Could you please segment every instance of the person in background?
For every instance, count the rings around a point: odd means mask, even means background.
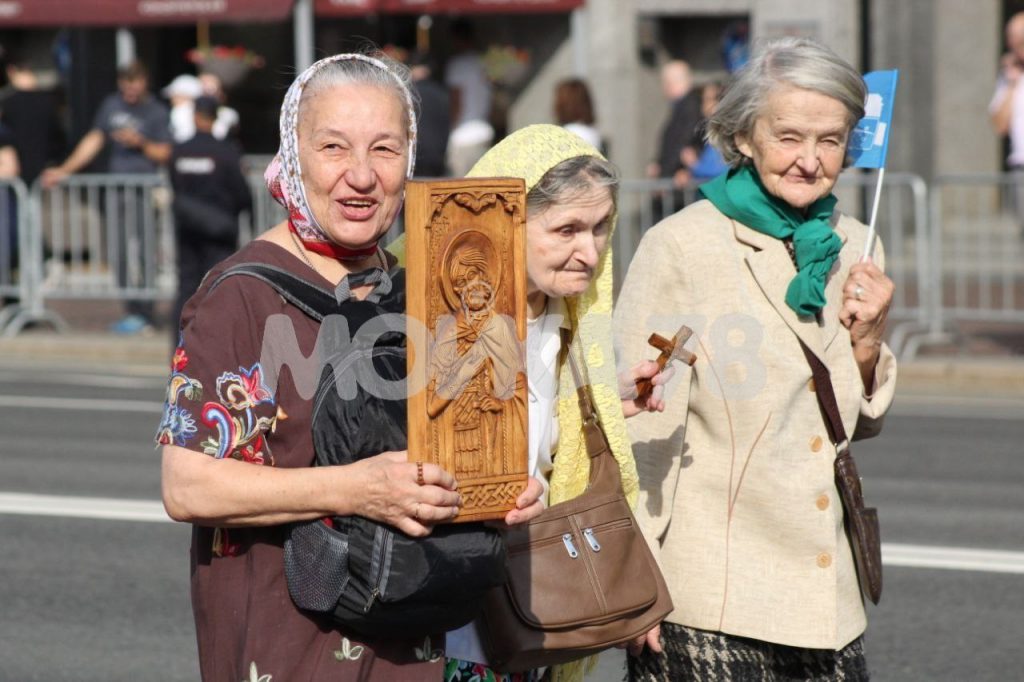
[[[709,180],[727,171],[728,167],[717,148],[703,139],[706,131],[707,122],[713,114],[716,109],[722,93],[722,86],[716,82],[710,82],[701,89],[701,110],[704,118],[698,126],[699,132],[698,145],[685,147],[682,153],[682,161],[690,170],[693,181],[699,183]]]
[[[730,171],[701,186],[704,198],[651,228],[642,239],[617,300],[613,325],[622,362],[644,357],[649,333],[673,334],[683,320],[695,327],[697,363],[678,372],[679,381],[666,387],[666,412],[640,415],[629,423],[641,488],[637,518],[665,576],[675,608],[659,629],[665,652],[629,657],[630,680],[868,680],[863,638],[866,616],[834,471],[835,454],[806,352],[828,367],[844,429],[855,439],[877,435],[894,396],[897,361],[882,339],[895,287],[883,271],[882,246],[876,242],[872,259],[863,260],[868,226],[835,210],[837,198],[831,193],[845,164],[850,133],[863,114],[867,90],[859,72],[826,47],[806,39],[787,38],[767,43],[737,74],[709,123],[709,138],[730,165]]]
[[[467,20],[459,19],[452,23],[452,37],[456,52],[447,62],[444,79],[451,96],[452,127],[448,150],[448,170],[456,177],[463,177],[478,159],[484,154],[493,142],[495,133],[489,120],[492,102],[492,88],[479,53],[477,52],[473,27]]]
[[[419,137],[414,177],[440,177],[446,175],[446,162],[451,122],[451,110],[449,93],[434,77],[434,59],[428,52],[418,51],[410,57],[410,72],[413,89],[418,98],[417,121]]]
[[[230,138],[237,139],[240,122],[240,116],[235,109],[227,105],[227,97],[220,77],[213,73],[205,72],[198,76],[201,86],[202,94],[214,98],[218,103],[217,116],[212,131],[214,137],[222,140]]]
[[[36,181],[47,164],[58,161],[64,154],[65,136],[59,119],[60,97],[55,89],[42,86],[37,67],[27,58],[14,51],[8,55],[6,70],[10,88],[0,101],[0,120],[10,131],[20,167],[19,176],[29,188]]]
[[[1021,82],[1024,75],[1024,12],[1018,12],[1011,17],[1005,26],[1005,38],[1008,51],[1003,55],[995,92],[989,106],[990,119],[993,130],[1000,136],[1009,138],[1009,154],[1006,160],[1007,165],[1017,176],[1014,186],[1014,200],[1019,222],[1024,226],[1024,87]]]
[[[594,125],[595,118],[591,95],[586,83],[580,78],[569,78],[561,81],[556,85],[554,100],[554,110],[556,122],[571,132],[575,133],[596,149],[603,151],[603,144],[600,132]]]
[[[690,181],[689,170],[682,163],[682,149],[699,143],[697,128],[701,120],[701,108],[699,96],[693,90],[693,81],[689,64],[681,60],[674,60],[666,63],[661,70],[661,84],[663,93],[670,106],[670,112],[659,136],[656,160],[648,165],[647,176],[653,178],[672,178],[675,188],[682,188]]]
[[[15,139],[13,133],[5,126],[0,123],[0,179],[8,180],[19,177],[21,171],[19,160],[15,146]]]
[[[185,142],[195,136],[194,112],[193,103],[202,93],[202,87],[198,78],[189,74],[181,74],[173,79],[168,85],[161,90],[161,94],[168,99],[171,106],[170,113],[170,125],[173,139],[175,143]]]
[[[134,61],[118,69],[118,91],[103,100],[95,116],[93,126],[78,143],[70,155],[60,165],[43,170],[41,181],[44,188],[50,188],[89,165],[105,147],[109,147],[108,172],[118,174],[155,174],[170,158],[172,143],[167,108],[148,92],[148,70],[140,61]],[[123,288],[146,285],[130,276],[128,242],[136,240],[143,254],[156,247],[147,236],[144,210],[145,202],[142,197],[127,197],[122,192],[118,208],[117,231],[118,244],[116,268],[118,286]],[[112,326],[114,333],[134,334],[151,330],[154,322],[152,301],[129,299],[126,303],[126,316]]]
[[[17,205],[13,189],[0,186],[0,285],[13,284],[13,271],[18,265],[18,254]],[[20,168],[13,134],[0,122],[0,182],[19,178]],[[0,308],[4,307],[10,300],[0,296]]]
[[[58,119],[59,97],[55,90],[41,86],[38,71],[27,57],[14,50],[6,54],[8,60],[5,68],[9,84],[0,98],[0,129],[4,130],[5,139],[0,156],[0,177],[7,179],[20,178],[29,190],[47,164],[63,155],[64,136]],[[18,207],[13,190],[3,192],[3,205],[0,209],[0,218],[4,223],[0,236],[3,242],[0,253],[0,268],[7,267],[9,272],[0,273],[0,281],[12,283],[13,272],[20,264],[18,225]]]
[[[219,104],[214,98],[203,95],[194,100],[193,126],[196,132],[190,140],[174,145],[169,166],[174,198],[173,204],[178,272],[178,294],[171,318],[173,342],[177,342],[181,312],[185,303],[198,289],[203,277],[214,265],[231,255],[237,247],[239,213],[251,210],[252,198],[250,189],[241,169],[241,157],[234,143],[216,139],[212,133]]]

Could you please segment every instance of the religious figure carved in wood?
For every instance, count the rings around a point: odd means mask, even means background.
[[[409,396],[409,459],[436,462],[456,475],[465,506],[456,521],[502,518],[526,484],[527,411],[523,340],[525,336],[524,191],[521,181],[485,179],[410,183],[406,203],[408,314],[422,322],[432,341],[411,339],[410,374],[414,384],[426,388]]]

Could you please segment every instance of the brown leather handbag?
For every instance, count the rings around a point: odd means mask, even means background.
[[[878,604],[882,591],[882,572],[880,528],[876,509],[864,507],[860,477],[849,449],[849,441],[842,422],[829,371],[822,361],[801,341],[803,351],[810,365],[820,406],[825,416],[829,434],[836,446],[837,454],[834,464],[835,480],[843,505],[846,529],[850,542],[862,594],[870,599],[874,604]]]
[[[650,630],[672,611],[672,603],[663,577],[623,494],[619,469],[595,411],[589,383],[581,381],[578,367],[570,352],[569,361],[575,377],[587,451],[591,460],[587,491],[575,498],[552,506],[530,522],[505,531],[508,555],[508,577],[505,585],[490,592],[478,624],[491,667],[502,672],[521,671],[576,660],[630,640]]]

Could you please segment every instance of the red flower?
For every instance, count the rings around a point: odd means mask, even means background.
[[[189,361],[186,353],[184,347],[178,347],[175,351],[172,360],[172,371],[179,372],[183,370],[187,367]]]
[[[248,463],[259,464],[264,464],[265,462],[260,450],[255,445],[257,444],[250,444],[242,447],[238,451],[242,458],[242,460]],[[263,438],[259,438],[257,442],[261,441]]]
[[[241,380],[246,393],[254,405],[267,400],[272,399],[272,395],[264,384],[262,378],[262,370],[258,362],[247,372],[244,368],[240,368]]]

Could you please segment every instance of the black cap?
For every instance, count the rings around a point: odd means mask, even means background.
[[[218,100],[210,96],[204,95],[197,98],[194,103],[194,110],[196,114],[204,115],[212,119],[216,119],[219,106]]]

